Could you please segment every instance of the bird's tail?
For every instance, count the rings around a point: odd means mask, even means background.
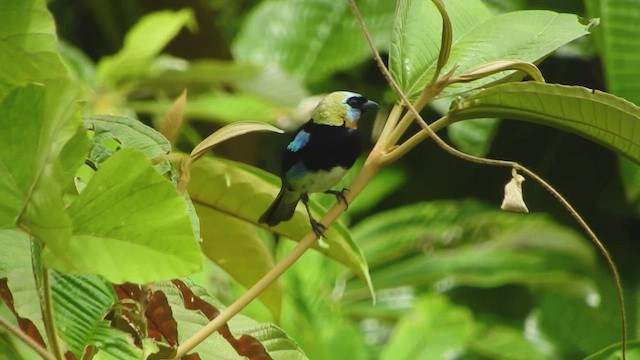
[[[259,223],[265,223],[269,226],[274,226],[281,222],[292,218],[296,208],[296,206],[300,198],[299,194],[294,192],[288,191],[283,187],[272,204],[259,219]]]

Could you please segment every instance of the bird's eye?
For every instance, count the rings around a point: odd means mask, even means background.
[[[360,96],[353,96],[348,99],[346,103],[351,107],[356,109],[360,109],[367,101],[364,97]]]

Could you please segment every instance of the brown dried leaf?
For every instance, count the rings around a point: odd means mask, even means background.
[[[159,132],[167,138],[172,144],[176,139],[183,123],[187,97],[187,90],[185,89],[179,97],[175,100],[171,106],[166,112],[159,126]]]
[[[226,324],[218,330],[218,331],[236,351],[240,356],[244,356],[251,360],[267,360],[272,359],[260,341],[249,335],[242,335],[238,340],[233,336],[227,324]],[[172,282],[180,291],[184,300],[185,309],[201,311],[209,320],[212,320],[221,313],[216,307],[208,303],[197,296],[181,280],[173,280]]]
[[[0,296],[7,306],[16,317],[19,328],[28,336],[44,348],[46,348],[44,341],[42,336],[34,324],[31,320],[19,317],[16,311],[14,306],[13,297],[7,283],[7,278],[0,278]]]

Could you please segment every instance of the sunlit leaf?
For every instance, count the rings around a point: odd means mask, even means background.
[[[204,254],[220,266],[245,288],[249,288],[264,276],[275,264],[272,256],[259,235],[255,226],[250,223],[203,205],[196,203],[195,207],[200,219],[202,242],[201,248]],[[276,283],[268,288],[258,298],[269,308],[275,319],[279,318],[282,299],[282,290],[280,285]]]
[[[0,99],[0,124],[3,130],[0,134],[0,143],[6,144],[0,152],[0,166],[4,174],[0,179],[0,196],[3,200],[0,204],[0,228],[12,228],[19,224],[29,229],[32,234],[46,242],[50,239],[63,239],[69,237],[71,226],[62,201],[62,191],[71,183],[72,179],[63,177],[69,174],[71,165],[79,166],[86,144],[86,138],[79,134],[80,120],[78,112],[79,106],[79,92],[75,85],[66,79],[45,84],[32,83],[23,87],[14,88],[4,98]],[[66,145],[70,140],[74,144],[65,155],[65,159],[61,159]]]
[[[31,321],[36,328],[43,339],[46,339],[46,335],[40,307],[40,300],[33,272],[31,249],[31,241],[26,233],[18,230],[0,230],[0,271],[0,279],[7,278],[7,285],[13,299],[13,305],[16,313],[19,317]]]
[[[11,85],[20,86],[32,81],[41,81],[66,77],[68,73],[58,54],[56,33],[54,21],[51,15],[48,11],[44,0],[25,0],[23,1],[4,1],[0,3],[0,56],[0,84],[0,98],[3,98]]]
[[[440,47],[440,39],[442,20],[436,7],[431,1],[413,0],[399,1],[394,21],[389,58],[389,67],[392,74],[403,90],[410,96],[416,95],[434,73]],[[444,2],[453,27],[453,45],[457,44],[461,38],[477,26],[492,16],[481,0],[450,0]],[[455,59],[450,59],[449,64],[454,63]]]
[[[225,141],[238,136],[252,132],[263,131],[269,131],[279,133],[283,133],[284,131],[267,124],[256,122],[241,122],[239,123],[234,123],[226,126],[218,130],[206,138],[193,149],[190,155],[192,158],[196,158],[203,154],[204,152]]]
[[[397,360],[412,359],[440,359],[462,353],[468,343],[473,337],[476,330],[473,316],[469,309],[451,304],[443,295],[432,295],[424,296],[416,301],[414,309],[401,319],[394,329],[388,344],[384,348],[381,355],[382,360],[392,359]]]
[[[140,20],[126,35],[123,48],[116,54],[102,59],[98,64],[96,71],[97,77],[102,84],[116,84],[124,80],[130,80],[140,76],[146,72],[151,62],[184,26],[193,24],[194,14],[189,8],[178,11],[162,11],[149,14]]]
[[[231,47],[236,59],[262,65],[276,64],[286,71],[310,82],[317,81],[338,71],[347,69],[369,58],[370,51],[352,14],[346,1],[320,0],[297,0],[293,1],[269,0],[261,3],[253,9]],[[370,0],[366,1],[356,1],[378,47],[385,50],[388,46],[393,12],[394,2],[386,0]]]
[[[75,230],[70,241],[51,242],[44,254],[47,263],[57,269],[69,272],[99,274],[115,283],[128,282],[142,283],[188,275],[201,267],[201,253],[194,237],[186,205],[171,183],[156,172],[142,153],[132,149],[122,149],[106,160],[86,188],[68,209]]]
[[[498,60],[516,60],[528,62],[536,62],[566,43],[588,34],[589,25],[581,22],[577,16],[546,11],[519,11],[492,16],[480,1],[451,0],[445,2],[453,24],[453,44],[448,64],[444,69],[445,72],[458,65],[457,75],[481,64]],[[416,97],[434,74],[439,50],[439,36],[441,23],[436,8],[428,1],[415,1],[401,2],[394,27],[394,34],[390,55],[390,69],[404,91],[411,97]],[[447,87],[442,94],[447,95],[458,93],[505,78],[512,72],[502,72],[468,84],[457,84]]]
[[[479,91],[469,97],[455,102],[450,113],[451,119],[458,120],[487,117],[497,117],[527,121],[549,126],[574,133],[609,148],[640,164],[640,126],[636,125],[640,122],[640,107],[613,95],[581,87],[533,82],[525,82],[499,85]]]

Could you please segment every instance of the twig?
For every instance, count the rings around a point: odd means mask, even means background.
[[[15,336],[37,353],[42,359],[49,360],[55,360],[57,359],[53,356],[44,348],[17,327],[10,323],[6,318],[0,317],[0,326]]]

